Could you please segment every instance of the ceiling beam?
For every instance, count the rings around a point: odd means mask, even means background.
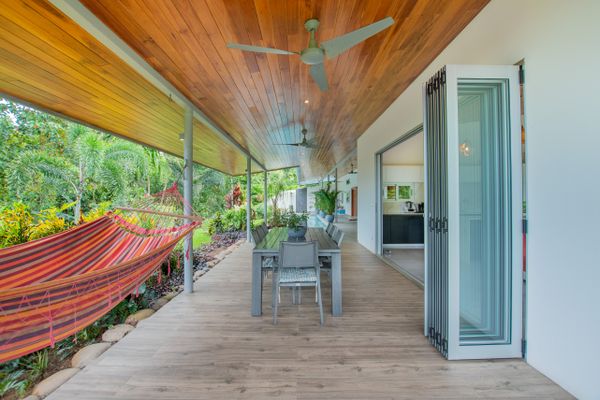
[[[49,0],[54,6],[74,21],[101,43],[113,52],[133,69],[185,110],[189,106],[193,111],[194,117],[203,123],[223,139],[236,147],[240,152],[249,157],[262,169],[266,170],[265,166],[246,149],[233,139],[230,134],[223,130],[157,71],[153,68],[126,43],[111,30],[90,11],[77,0]]]

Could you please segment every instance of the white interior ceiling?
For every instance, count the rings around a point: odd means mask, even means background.
[[[420,165],[424,164],[424,151],[423,147],[424,143],[424,136],[422,132],[397,145],[383,153],[382,158],[383,165]]]

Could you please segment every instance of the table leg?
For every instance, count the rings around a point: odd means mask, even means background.
[[[341,253],[334,253],[331,255],[332,263],[332,274],[331,278],[332,290],[332,312],[333,316],[342,316],[342,281],[341,258]]]
[[[252,316],[261,316],[262,312],[262,255],[259,253],[253,253],[252,262],[252,307],[251,312]]]

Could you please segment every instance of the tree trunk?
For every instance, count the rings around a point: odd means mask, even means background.
[[[74,217],[75,223],[76,225],[80,223],[81,217],[81,196],[77,194],[76,201],[74,212]]]
[[[81,221],[81,201],[83,192],[84,184],[84,167],[83,160],[80,159],[79,164],[79,182],[77,188],[76,202],[74,214],[75,224],[78,225]]]

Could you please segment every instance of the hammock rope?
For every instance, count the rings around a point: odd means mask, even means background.
[[[164,191],[144,198],[139,206],[132,211],[109,212],[101,218],[75,227],[67,231],[16,246],[0,249],[0,363],[23,356],[54,344],[93,323],[108,312],[130,294],[139,294],[139,288],[152,274],[156,273],[180,240],[189,234],[201,224],[201,220],[179,193],[177,185]],[[151,209],[174,215],[152,214]],[[157,278],[163,279],[160,271]],[[192,215],[185,216],[184,211]]]

